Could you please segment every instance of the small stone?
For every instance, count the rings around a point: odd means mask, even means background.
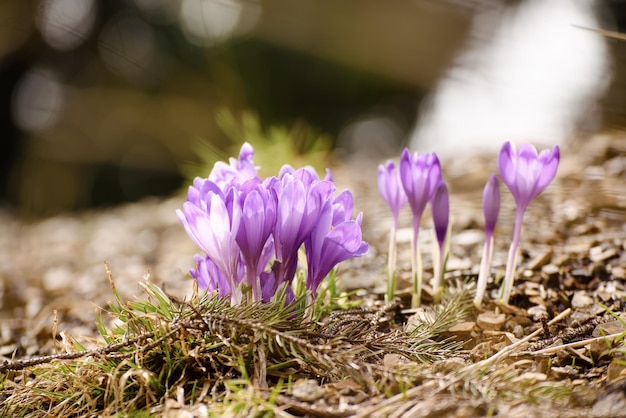
[[[561,367],[557,366],[552,366],[550,370],[550,375],[558,379],[571,378],[578,376],[578,371],[574,368],[569,365]],[[586,383],[588,382],[584,381],[586,385]]]
[[[408,361],[407,359],[399,354],[393,353],[389,353],[384,355],[383,361],[383,365],[386,369],[390,370],[394,370],[403,365],[407,365]]]
[[[602,358],[610,355],[611,343],[607,340],[602,339],[602,340],[592,340],[588,346],[588,354],[593,360],[597,362]]]
[[[611,271],[611,273],[614,279],[622,280],[626,280],[626,269],[623,267],[614,267]]]
[[[482,330],[501,331],[506,320],[506,316],[503,314],[497,314],[491,311],[487,311],[482,313],[478,315],[477,320],[477,324]]]
[[[594,263],[606,261],[615,257],[619,255],[618,254],[616,250],[612,248],[610,248],[598,254],[590,255],[590,258]]]
[[[538,296],[540,295],[539,284],[540,283],[530,282],[525,282],[524,285],[524,294],[528,296]]]
[[[626,365],[623,360],[619,359],[613,359],[609,365],[607,369],[607,377],[609,382],[613,382],[619,380],[626,379]]]
[[[608,321],[608,322],[597,325],[593,331],[592,334],[593,337],[598,337],[615,334],[621,333],[626,331],[626,325],[620,321],[616,320]]]
[[[578,309],[573,311],[569,318],[570,323],[572,327],[579,326],[585,323],[593,318],[596,315],[588,309]]]
[[[548,264],[544,266],[543,266],[541,270],[541,274],[543,278],[549,282],[550,282],[558,278],[560,274],[560,268],[557,266],[553,264]],[[555,286],[550,286],[553,287]]]
[[[571,271],[571,275],[574,277],[578,279],[586,279],[587,281],[591,279],[592,275],[591,273],[584,269],[575,269]]]
[[[454,333],[469,333],[474,330],[476,323],[471,321],[464,321],[466,322],[461,322],[456,324],[449,328],[449,332]]]
[[[571,307],[576,309],[583,308],[594,304],[594,299],[590,296],[584,291],[577,291],[572,298],[571,303]]]
[[[495,300],[497,301],[494,302],[496,306],[497,306],[499,310],[506,314],[511,314],[517,316],[528,316],[528,315],[527,311],[521,308]]]
[[[535,321],[539,321],[542,317],[548,317],[547,308],[543,305],[537,305],[533,306],[528,309],[528,313]]]
[[[312,402],[320,398],[324,395],[324,390],[319,386],[318,382],[312,379],[304,379],[294,382],[292,390],[292,395],[299,400],[306,402]]]
[[[474,263],[468,258],[460,258],[452,257],[446,262],[446,267],[447,271],[469,270]]]
[[[513,328],[513,330],[512,332],[515,337],[519,339],[521,339],[524,335],[524,329],[520,324],[516,324]]]
[[[532,270],[536,270],[544,266],[549,263],[552,257],[553,253],[552,249],[548,249],[550,250],[544,251],[545,252],[539,254],[532,259],[528,265],[528,269]]]

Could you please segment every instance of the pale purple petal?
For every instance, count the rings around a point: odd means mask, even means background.
[[[193,258],[196,263],[196,267],[190,271],[192,277],[197,280],[199,289],[211,292],[218,290],[220,297],[225,297],[231,294],[231,287],[228,279],[210,258],[197,255]]]
[[[482,203],[485,221],[485,229],[488,239],[492,235],[496,225],[500,208],[500,188],[498,179],[495,174],[492,174],[487,183],[484,189]]]
[[[524,143],[517,152],[512,144],[507,141],[503,146],[500,152],[498,162],[501,176],[503,181],[507,186],[513,195],[519,210],[525,210],[532,200],[538,196],[548,185],[553,179],[556,174],[560,157],[560,152],[557,145],[552,151],[544,150],[538,154],[536,148],[530,144]]]
[[[537,195],[546,188],[556,175],[560,159],[560,150],[558,146],[555,146],[551,153],[550,150],[542,150],[539,156],[539,162],[543,167],[543,169],[538,179],[537,178],[536,188],[538,191]]]
[[[399,170],[396,170],[394,162],[390,160],[384,166],[379,164],[378,171],[378,187],[380,195],[390,208],[395,220],[399,217],[400,210],[407,202],[407,196],[402,186],[400,178]]]
[[[400,178],[413,214],[417,218],[421,217],[426,205],[431,198],[435,190],[441,179],[441,170],[438,158],[434,153],[428,154],[422,154],[414,153],[412,156],[406,148],[401,155],[400,164]]]
[[[498,164],[500,175],[503,181],[507,186],[515,183],[516,173],[516,164],[515,151],[511,142],[507,140],[503,145],[500,152],[498,160]]]

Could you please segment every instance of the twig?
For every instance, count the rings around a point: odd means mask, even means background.
[[[89,356],[110,354],[144,340],[155,337],[155,332],[147,332],[127,340],[100,348],[91,350],[73,352],[42,356],[27,359],[23,359],[12,361],[6,361],[0,364],[0,373],[11,370],[15,371],[41,364],[48,363],[57,360],[71,360]],[[151,346],[162,341],[169,336],[179,331],[181,327],[180,323],[173,325],[170,332],[166,335],[149,344]],[[113,354],[114,357],[119,354]],[[127,353],[131,355],[134,353]]]
[[[626,336],[626,332],[620,332],[622,333],[611,334],[606,336],[596,337],[584,340],[556,346],[547,348],[540,350],[529,352],[529,354],[534,355],[543,355],[554,354],[565,349],[570,348],[578,348],[597,341],[607,340],[611,340],[622,337]]]
[[[620,40],[626,40],[626,33],[601,29],[587,27],[579,25],[573,24],[572,26],[578,29],[580,29],[595,33],[603,36],[609,38]]]

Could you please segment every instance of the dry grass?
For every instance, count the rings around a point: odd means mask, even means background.
[[[427,310],[424,322],[410,331],[396,322],[400,314],[398,305],[376,304],[341,310],[338,297],[326,292],[313,307],[303,306],[303,298],[292,307],[285,308],[281,300],[268,304],[247,304],[236,306],[214,296],[195,297],[188,301],[174,301],[157,286],[147,281],[143,284],[147,298],[125,303],[118,296],[111,277],[114,300],[106,313],[112,321],[98,315],[97,326],[102,338],[98,348],[88,350],[68,335],[63,334],[63,353],[47,356],[1,363],[0,397],[3,405],[0,416],[143,416],[183,410],[201,416],[226,414],[232,416],[282,415],[293,413],[336,416],[356,414],[358,402],[392,397],[423,381],[431,372],[426,365],[459,355],[460,343],[443,338],[441,334],[469,313],[472,295],[470,291],[448,296],[443,304]],[[311,309],[317,313],[318,321],[312,322],[305,319],[304,312]],[[350,406],[342,405],[348,397]]]

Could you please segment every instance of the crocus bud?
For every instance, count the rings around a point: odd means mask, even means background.
[[[500,188],[498,179],[496,175],[493,173],[487,182],[483,192],[483,198],[482,203],[485,221],[485,233],[488,238],[493,234],[498,218],[500,207]]]
[[[394,162],[390,160],[384,165],[379,165],[378,170],[378,184],[379,192],[381,196],[389,206],[393,215],[395,223],[397,221],[401,209],[407,202],[407,196],[401,184],[399,173],[396,169]]]
[[[443,249],[448,227],[449,219],[449,195],[447,186],[445,181],[441,180],[435,191],[435,192],[431,200],[431,204],[434,227],[436,236],[440,249]]]
[[[445,250],[445,243],[448,230],[449,216],[449,193],[445,182],[441,179],[430,201],[436,238],[438,246],[433,255],[433,271],[434,275],[433,292],[433,298],[437,303],[441,298],[441,285],[443,278],[445,267],[444,265],[446,257]]]

